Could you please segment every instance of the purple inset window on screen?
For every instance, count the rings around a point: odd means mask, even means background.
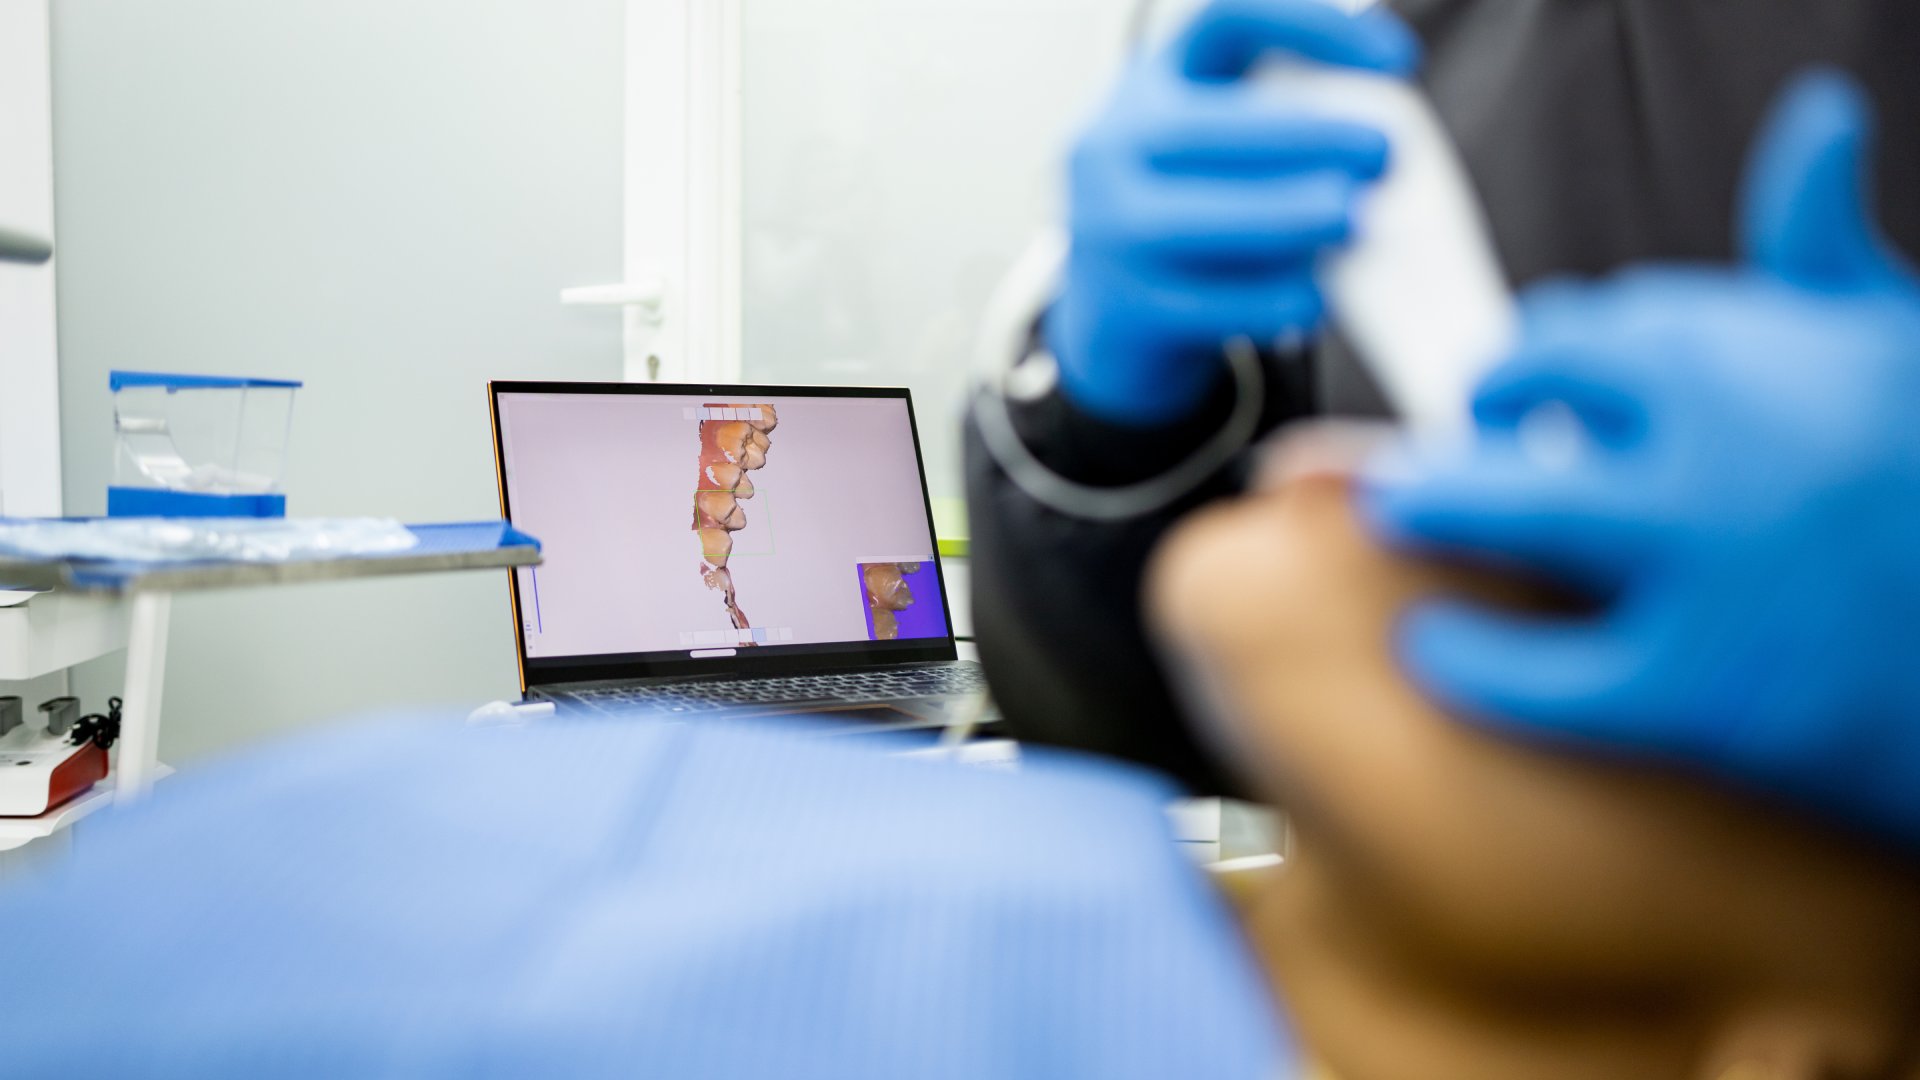
[[[943,637],[947,634],[938,572],[932,558],[912,561],[863,562],[856,567],[856,583],[864,610],[869,641]]]

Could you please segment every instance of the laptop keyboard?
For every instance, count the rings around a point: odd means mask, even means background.
[[[873,701],[968,694],[985,688],[984,677],[976,664],[733,680],[602,687],[570,691],[574,698],[596,706],[622,711],[635,709],[670,713],[688,713],[761,705],[826,702],[864,703]]]

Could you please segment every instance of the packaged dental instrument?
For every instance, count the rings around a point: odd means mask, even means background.
[[[114,409],[115,456],[114,477],[108,492],[109,517],[233,517],[277,518],[286,516],[284,480],[294,398],[300,381],[116,371],[109,373]]]

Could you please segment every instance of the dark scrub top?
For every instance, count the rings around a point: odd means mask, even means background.
[[[1504,265],[1517,287],[1558,275],[1596,275],[1642,260],[1726,260],[1736,252],[1736,198],[1751,143],[1770,105],[1794,73],[1819,64],[1849,70],[1869,87],[1881,116],[1877,186],[1888,231],[1907,252],[1920,251],[1920,4],[1909,0],[1399,0],[1398,7],[1427,43],[1424,79],[1483,199]],[[1140,628],[1141,569],[1161,534],[1182,514],[1240,487],[1244,458],[1167,512],[1116,525],[1073,520],[1036,503],[1012,484],[970,430],[968,450],[975,625],[989,681],[1015,732],[1024,739],[1092,749],[1154,765],[1201,791],[1239,793],[1244,787],[1186,724]],[[1085,484],[1120,484],[1154,475],[1184,458],[1217,427],[1232,405],[1224,384],[1194,417],[1160,430],[1116,429],[1085,416],[1057,393],[1014,406],[1015,427],[1042,462]],[[1272,358],[1266,428],[1311,414],[1380,414],[1379,393],[1335,340],[1304,356]]]

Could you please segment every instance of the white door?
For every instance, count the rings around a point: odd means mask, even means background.
[[[740,375],[739,86],[741,0],[626,0],[625,281],[568,289],[561,295],[566,303],[610,308],[624,313],[625,377],[633,381],[738,381]]]
[[[627,282],[569,292],[570,300],[625,308],[627,379],[910,385],[915,390],[933,497],[951,509],[961,496],[959,425],[978,316],[997,280],[1040,227],[1056,218],[1063,150],[1133,49],[1165,35],[1203,0],[628,0]],[[1371,0],[1330,0],[1346,8],[1365,7]]]
[[[935,499],[956,503],[961,491],[957,429],[976,318],[995,281],[1054,210],[1058,163],[1070,132],[1106,86],[1124,55],[1132,9],[1117,0],[628,0],[627,282],[567,292],[568,301],[624,308],[628,379],[912,385]],[[1192,0],[1166,0],[1161,15]]]
[[[0,263],[0,515],[58,515],[61,511],[59,400],[55,310],[55,274],[52,262],[38,266]],[[48,0],[0,0],[0,226],[52,238],[54,221],[49,22]]]

